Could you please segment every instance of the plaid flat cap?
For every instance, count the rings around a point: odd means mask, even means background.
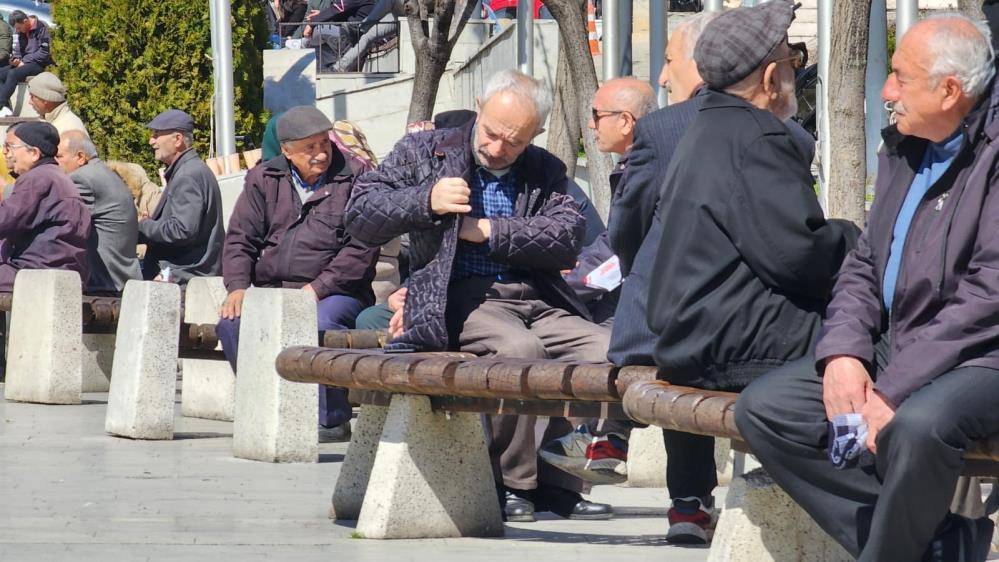
[[[694,51],[694,61],[705,84],[714,89],[724,89],[749,76],[787,35],[787,31],[794,17],[794,11],[799,6],[784,0],[772,0],[753,7],[741,7],[726,11],[708,24],[696,44]]]

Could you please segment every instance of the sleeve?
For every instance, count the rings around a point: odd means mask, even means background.
[[[11,29],[6,22],[0,22],[0,60],[5,59],[9,59],[13,54],[13,34]]]
[[[585,219],[570,196],[560,193],[552,193],[539,214],[529,217],[490,218],[491,232],[489,243],[491,259],[517,268],[559,271],[575,267],[585,229]]]
[[[606,232],[606,228],[601,217],[592,204],[590,199],[574,181],[568,180],[566,188],[566,193],[571,196],[578,206],[580,213],[584,216],[586,223],[585,232],[582,244],[588,246],[592,244]]]
[[[609,291],[587,285],[584,280],[589,274],[605,262],[615,256],[607,243],[607,233],[599,235],[593,242],[582,249],[578,258],[577,264],[568,274],[564,275],[566,281],[580,299],[585,303],[591,302],[605,295]]]
[[[371,3],[367,0],[338,0],[332,3],[328,8],[322,11],[313,19],[313,23],[344,21],[356,12],[360,8]]]
[[[51,60],[50,55],[51,37],[48,28],[44,26],[37,35],[38,48],[31,52],[26,54],[22,58],[22,63],[35,63],[44,66]]]
[[[92,212],[94,211],[95,195],[94,191],[88,181],[78,178],[72,178],[80,196],[85,206]]]
[[[34,228],[37,219],[38,201],[34,194],[38,191],[33,189],[21,190],[15,183],[15,188],[8,197],[0,201],[0,239],[4,239],[17,236],[28,232]]]
[[[174,180],[162,196],[167,198],[159,219],[147,219],[139,222],[139,231],[143,242],[149,242],[179,246],[185,246],[194,242],[198,232],[200,221],[205,212],[206,202],[205,194],[207,190],[202,188],[193,177],[175,176]]]
[[[260,250],[264,244],[267,234],[264,222],[265,212],[265,203],[263,195],[252,183],[251,177],[248,177],[244,189],[236,201],[225,236],[222,257],[222,265],[224,284],[229,292],[250,288],[254,266],[260,255]]]
[[[627,275],[632,269],[635,257],[651,225],[667,162],[656,162],[656,151],[648,132],[645,119],[637,121],[634,144],[629,155],[628,164],[618,189],[618,194],[612,202],[608,222],[609,241],[612,249],[620,259],[622,275]]]
[[[335,257],[316,279],[313,287],[320,299],[336,294],[347,295],[365,301],[361,296],[371,294],[371,285],[374,279],[376,267],[380,251],[379,247],[370,247],[346,235],[343,245]]]
[[[860,229],[848,221],[826,221],[815,193],[811,176],[800,161],[801,157],[787,133],[763,135],[749,145],[742,156],[739,176],[732,178],[733,185],[726,223],[723,227],[743,258],[764,283],[786,293],[812,299],[827,299],[842,261],[855,242]]]

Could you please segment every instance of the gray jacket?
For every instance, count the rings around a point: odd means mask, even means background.
[[[138,231],[135,207],[129,190],[120,177],[98,158],[95,158],[69,175],[77,187],[84,204],[91,210],[92,222],[87,249],[87,259],[89,274],[85,287],[88,292],[122,291],[128,279],[142,279],[136,252]]]
[[[0,20],[0,65],[7,65],[12,54],[13,48],[13,29],[5,22]]]
[[[157,206],[150,218],[139,223],[139,242],[148,244],[147,253],[142,265],[143,278],[150,279],[156,277],[164,267],[170,267],[172,280],[184,285],[192,276],[221,276],[221,258],[224,235],[219,184],[214,175],[194,149],[189,149],[166,169],[167,185]]]

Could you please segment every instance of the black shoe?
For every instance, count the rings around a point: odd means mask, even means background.
[[[503,499],[503,517],[504,521],[513,522],[532,522],[536,521],[534,513],[535,511],[535,506],[527,497],[529,492],[517,490],[506,489]]]
[[[351,422],[347,421],[337,426],[331,427],[319,426],[318,437],[319,443],[348,442],[351,440],[352,434],[350,423]]]
[[[923,558],[923,562],[985,562],[991,550],[991,541],[994,525],[990,518],[970,519],[953,514],[948,514],[947,518],[937,531],[935,536]]]
[[[549,511],[564,518],[579,520],[601,520],[610,519],[613,515],[613,509],[611,505],[592,502],[583,499],[579,493],[562,488],[551,486],[546,486],[535,490],[535,502],[537,511]]]

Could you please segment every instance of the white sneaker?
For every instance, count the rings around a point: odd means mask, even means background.
[[[8,107],[2,107],[4,108],[0,108],[0,118],[10,117],[14,115],[12,110]]]

